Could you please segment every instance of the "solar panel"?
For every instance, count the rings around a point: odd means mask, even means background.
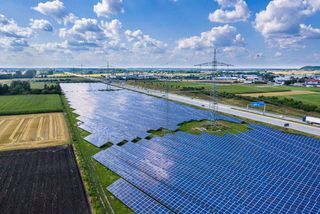
[[[114,183],[107,188],[110,192],[129,207],[135,212],[138,214],[152,214],[156,213],[167,214],[174,213],[169,210],[148,196],[134,187],[124,180],[123,179],[119,179]]]
[[[76,84],[61,84],[61,87],[65,93],[68,100],[71,104],[72,108],[75,109],[74,113],[80,115],[77,119],[84,123],[79,127],[92,134],[86,138],[86,140],[96,146],[100,147],[108,142],[116,144],[124,140],[130,141],[138,137],[143,139],[150,134],[146,131],[153,130],[157,130],[164,126],[164,117],[163,113],[164,105],[164,99],[158,98],[127,90],[109,91],[98,91],[106,88],[106,84],[97,83],[91,84],[92,92],[88,84]],[[175,102],[169,102],[169,130],[176,130],[180,127],[176,125],[186,121],[194,120],[199,121],[203,119],[207,119],[209,114],[207,111],[180,104]],[[239,123],[242,123],[242,121],[232,117],[219,115],[218,117],[223,120]]]
[[[213,213],[213,211],[200,204],[188,197],[180,193],[166,185],[160,182],[146,174],[131,166],[112,155],[106,150],[100,152],[93,156],[93,158],[135,186],[156,200],[170,209],[177,213],[196,213],[194,214],[203,213]]]
[[[319,140],[285,133],[266,126],[251,124],[248,128],[254,129],[244,133],[240,133],[236,135],[226,134],[221,137],[205,133],[197,136],[181,132],[173,134],[168,134],[163,137],[155,137],[150,140],[143,139],[136,143],[128,143],[121,147],[113,146],[99,154],[100,159],[104,158],[106,166],[119,170],[119,166],[113,165],[127,165],[134,169],[135,179],[139,180],[143,176],[147,175],[160,183],[210,209],[218,213],[319,213],[320,207],[320,153]],[[109,162],[110,157],[116,158],[117,162]],[[162,192],[167,198],[172,194]],[[137,188],[146,188],[139,184]]]

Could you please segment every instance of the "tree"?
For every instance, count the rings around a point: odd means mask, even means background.
[[[33,78],[37,73],[38,72],[34,69],[30,69],[32,70],[27,70],[25,74],[23,75],[27,78]]]
[[[52,69],[48,69],[50,70],[47,70],[48,75],[53,75],[54,71]]]
[[[9,86],[6,84],[4,84],[2,88],[2,94],[8,94],[9,92]]]
[[[12,74],[2,74],[4,75],[0,75],[0,79],[12,79],[13,78]]]
[[[16,71],[15,75],[14,73],[14,78],[23,78],[23,76],[22,72],[18,70],[19,71]]]

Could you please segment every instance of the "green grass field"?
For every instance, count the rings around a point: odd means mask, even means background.
[[[287,86],[275,86],[275,88],[284,89],[284,88],[286,89],[298,91],[307,91],[316,92],[320,92],[320,88],[318,87],[303,87]]]
[[[48,82],[47,83],[43,82],[38,82],[34,83],[31,83],[30,85],[32,89],[44,89],[44,86],[46,83],[48,87],[53,86],[51,85],[56,85],[56,83],[52,83]]]
[[[62,112],[63,110],[61,101],[59,95],[15,95],[13,96],[0,96],[0,115],[5,115],[26,114],[41,113],[58,112]]]
[[[286,98],[291,99],[298,100],[296,101],[301,101],[306,104],[308,104],[315,105],[320,107],[320,93],[311,93],[309,94],[292,95],[280,96],[276,96],[280,99]]]
[[[225,134],[231,134],[235,135],[240,132],[246,133],[249,129],[247,129],[248,124],[239,124],[221,120],[220,122],[221,124],[221,132],[217,132],[217,129],[215,129],[211,130],[211,126],[207,127],[207,121],[203,120],[205,121],[194,121],[186,122],[182,124],[180,124],[180,128],[176,131],[180,131],[195,135],[198,135],[204,132],[212,134],[219,136],[221,136]],[[160,130],[154,131],[150,131],[150,135],[148,136],[149,140],[155,136],[159,136],[160,137],[164,136],[164,133],[161,128]],[[208,130],[204,131],[201,131],[195,128],[205,128]],[[169,133],[173,134],[176,132],[170,131],[169,132]]]

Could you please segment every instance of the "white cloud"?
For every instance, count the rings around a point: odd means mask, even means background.
[[[282,55],[282,53],[280,52],[276,52],[275,55],[275,57],[281,57]]]
[[[22,51],[25,49],[23,48],[29,47],[28,41],[24,38],[17,38],[19,39],[12,37],[5,37],[0,39],[0,45],[5,49],[12,51]]]
[[[118,39],[124,34],[124,30],[122,28],[122,24],[119,20],[115,19],[108,23],[108,22],[103,23],[105,22],[101,21],[101,25],[106,28],[105,33],[108,36],[106,37]]]
[[[30,24],[32,29],[38,29],[46,31],[53,31],[53,27],[52,26],[48,21],[43,19],[39,20],[30,19],[31,23]]]
[[[250,16],[250,12],[245,1],[241,0],[214,0],[217,1],[220,6],[221,4],[221,9],[216,10],[212,13],[210,13],[208,17],[211,22],[228,23],[232,23],[241,21],[245,22]],[[234,7],[235,9],[231,11],[229,10],[225,10],[223,9],[227,7]]]
[[[24,38],[28,38],[36,36],[36,34],[31,28],[27,27],[26,28],[20,27],[17,24],[13,19],[10,20],[5,17],[4,15],[0,14],[0,34],[4,35],[5,37]]]
[[[77,18],[74,14],[70,13],[71,14],[66,14],[64,4],[58,0],[53,0],[55,1],[49,1],[45,3],[39,3],[37,7],[32,7],[31,9],[35,10],[45,15],[49,15],[55,18],[60,25],[62,22],[66,25],[69,22],[74,23]]]
[[[106,36],[103,30],[98,24],[98,23],[96,19],[89,19],[83,18],[80,20],[76,20],[74,25],[71,29],[67,30],[66,28],[61,28],[59,33],[59,37],[66,38],[68,42],[71,46],[82,46],[93,47],[97,47],[99,46],[98,42],[106,38]]]
[[[147,54],[151,53],[158,54],[162,54],[166,52],[166,49],[168,45],[161,41],[152,38],[151,39],[149,35],[144,35],[141,30],[137,30],[133,32],[132,32],[129,30],[128,29],[125,33],[126,36],[128,41],[131,42],[135,42],[133,45],[133,51],[142,54]]]
[[[228,47],[237,46],[242,47],[246,45],[246,43],[242,37],[241,34],[237,34],[236,29],[235,27],[227,25],[223,26],[221,26],[212,28],[211,31],[203,32],[200,37],[196,36],[195,36],[188,38],[184,38],[177,41],[178,45],[175,49],[175,51],[180,50],[192,50],[200,52],[203,51],[211,51],[215,48],[224,48]]]
[[[320,11],[320,1],[318,0],[306,0],[307,3],[311,6],[313,11],[315,12],[316,11]]]
[[[320,29],[316,29],[311,27],[311,25],[307,26],[303,24],[301,24],[300,27],[300,33],[304,38],[311,39],[320,39]]]
[[[242,59],[246,57],[251,57],[252,54],[245,48],[244,47],[234,46],[230,46],[222,49],[221,55],[223,55],[228,58],[242,58]]]
[[[99,2],[97,5],[94,5],[94,9],[93,10],[97,15],[98,17],[102,16],[108,18],[111,16],[109,15],[114,15],[118,13],[119,12],[123,13],[124,11],[124,7],[122,1],[123,0],[102,0],[102,3]]]
[[[29,45],[35,50],[40,53],[49,52],[55,52],[59,50],[59,49],[64,50],[66,50],[68,46],[68,44],[65,40],[65,42],[59,43],[56,42],[52,43],[51,42],[43,44],[39,44],[37,43]]]
[[[110,22],[103,22],[102,20],[100,26],[96,19],[87,19],[83,18],[80,20],[76,20],[76,21],[73,27],[69,29],[63,28],[60,29],[59,35],[61,38],[65,38],[69,48],[73,50],[93,50],[97,53],[105,52],[107,50],[120,50],[122,51],[127,50],[124,43],[121,43],[121,38],[124,34],[124,30],[122,28],[122,24],[119,20],[115,19]]]
[[[137,30],[133,32],[132,32],[129,30],[128,29],[125,33],[126,36],[128,41],[130,42],[134,41],[138,41],[143,39],[143,34],[141,30]]]
[[[308,27],[301,23],[306,19],[306,18],[314,14],[317,9],[316,6],[318,6],[315,2],[311,1],[293,0],[272,0],[268,5],[266,9],[256,14],[256,18],[253,24],[254,28],[264,36],[267,42],[272,46],[277,46],[281,48],[304,48],[302,40],[307,39],[315,38],[319,38],[319,29],[314,29],[309,25]]]

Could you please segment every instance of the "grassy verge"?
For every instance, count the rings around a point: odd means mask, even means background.
[[[108,144],[100,148],[93,145],[83,139],[90,134],[76,126],[77,122],[76,117],[79,116],[71,112],[72,110],[66,100],[64,96],[62,96],[63,103],[69,116],[70,126],[74,133],[72,138],[74,143],[77,155],[77,159],[80,167],[81,172],[83,176],[90,200],[94,213],[129,213],[135,213],[119,200],[106,190],[106,188],[120,178],[117,174],[107,168],[93,159],[92,156],[105,149],[111,146],[113,144]]]
[[[43,113],[58,112],[62,112],[63,110],[62,104],[59,95],[14,95],[12,96],[0,96],[0,115],[9,115],[28,114]]]

